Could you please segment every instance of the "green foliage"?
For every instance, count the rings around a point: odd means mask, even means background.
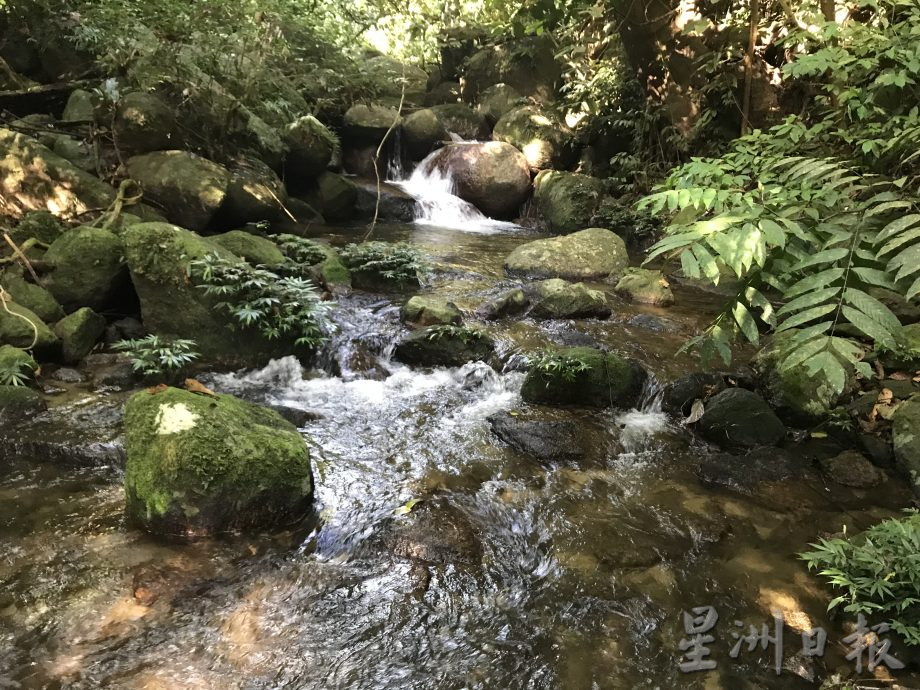
[[[812,546],[814,550],[799,554],[811,570],[817,570],[835,590],[843,591],[830,602],[829,610],[844,604],[844,612],[887,619],[893,630],[900,634],[907,644],[920,645],[920,549],[920,514],[912,510],[906,518],[884,520],[857,536],[822,540]]]
[[[438,341],[443,338],[454,339],[458,339],[465,345],[481,340],[486,337],[485,333],[478,329],[446,324],[429,327],[426,331],[427,339],[431,341]]]
[[[282,276],[262,266],[254,267],[222,258],[216,254],[209,254],[202,259],[190,262],[189,275],[207,295],[221,298],[216,307],[228,313],[243,327],[257,328],[264,337],[271,340],[287,335],[295,336],[295,344],[312,347],[320,345],[332,329],[328,316],[333,303],[321,301],[319,290],[310,282],[299,277]]]
[[[559,377],[563,380],[571,382],[576,380],[578,374],[589,371],[591,367],[589,363],[579,357],[549,349],[544,349],[529,356],[529,370],[541,373],[554,378]]]
[[[304,266],[311,266],[321,262],[326,258],[326,252],[323,247],[316,242],[302,237],[290,234],[279,234],[272,237],[279,249],[287,259],[296,264]]]
[[[27,386],[32,374],[32,369],[28,362],[14,360],[7,363],[0,365],[0,385],[15,386]]]
[[[390,243],[379,241],[371,241],[358,244],[349,244],[341,252],[342,262],[352,271],[373,273],[388,280],[422,283],[430,270],[430,266],[425,256],[411,244],[406,242]]]
[[[127,354],[132,361],[133,369],[145,376],[159,376],[180,371],[192,362],[199,358],[199,354],[195,351],[196,343],[192,340],[167,338],[155,335],[149,335],[139,339],[122,340],[113,344],[113,349]]]

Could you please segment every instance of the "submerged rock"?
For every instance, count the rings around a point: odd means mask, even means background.
[[[449,324],[458,325],[462,322],[462,314],[454,303],[436,295],[416,295],[409,299],[403,309],[403,315],[405,320],[418,326],[445,325]]]
[[[697,468],[697,476],[704,485],[722,487],[746,495],[752,495],[765,485],[786,480],[801,475],[805,469],[802,461],[781,450],[773,448],[759,447],[751,450],[745,455],[741,456],[725,453],[717,453],[705,457]]]
[[[156,393],[144,390],[129,398],[125,414],[125,443],[127,455],[125,484],[128,517],[156,535],[189,538],[204,537],[240,529],[253,529],[293,523],[305,517],[311,503],[313,487],[309,451],[295,427],[273,411],[226,395],[200,395],[173,388]]]
[[[518,246],[505,258],[504,266],[506,273],[534,278],[561,278],[565,280],[617,282],[628,266],[627,248],[623,240],[611,231],[600,228],[590,228],[564,236],[533,241]]]
[[[492,135],[495,140],[507,142],[522,151],[532,171],[537,172],[546,169],[565,169],[571,165],[573,158],[573,134],[558,117],[548,110],[528,105],[516,108],[506,113],[497,121]]]
[[[24,386],[0,385],[0,422],[13,422],[43,412],[47,406],[42,396],[34,390]]]
[[[435,565],[464,565],[471,566],[479,564],[482,558],[482,546],[475,529],[467,516],[445,498],[424,499],[414,505],[409,513],[392,518],[383,535],[383,542],[394,556]]]
[[[58,322],[54,327],[54,332],[61,339],[62,361],[71,364],[78,363],[89,353],[104,334],[106,326],[106,319],[89,308],[85,307],[76,311]]]
[[[648,374],[640,365],[617,354],[586,347],[561,348],[552,354],[553,362],[557,367],[531,366],[522,386],[521,395],[524,402],[552,405],[579,405],[595,407],[632,407],[638,403]]]
[[[495,320],[510,316],[523,314],[531,302],[522,288],[515,288],[503,292],[480,305],[475,312],[478,317],[487,320]]]
[[[920,495],[920,397],[915,396],[900,405],[895,413],[893,418],[892,437],[896,463],[909,478],[914,492]]]
[[[728,387],[724,375],[716,373],[700,372],[694,372],[669,383],[664,387],[662,395],[662,407],[665,412],[680,419],[690,416],[693,402],[698,399],[704,400],[719,393]]]
[[[623,276],[617,283],[615,289],[618,295],[633,302],[661,306],[673,305],[674,297],[668,282],[660,271],[637,268],[627,268]]]
[[[404,338],[397,344],[394,355],[397,360],[410,365],[433,366],[461,366],[468,362],[489,359],[494,351],[494,343],[488,335],[479,331],[453,326],[437,326],[413,332]]]
[[[859,452],[854,450],[848,450],[832,458],[822,459],[820,463],[821,468],[828,477],[837,483],[846,486],[857,488],[869,488],[877,485],[886,480],[886,474]]]
[[[763,445],[774,446],[782,442],[786,433],[785,427],[764,399],[754,392],[739,388],[730,388],[719,393],[708,400],[705,410],[697,425],[699,432],[707,439],[719,445],[731,448],[750,448]]]
[[[534,204],[536,208],[545,219],[551,231],[562,234],[571,233],[590,226],[604,195],[605,189],[604,184],[600,179],[578,173],[562,172],[555,170],[544,170],[534,179]]]
[[[597,318],[606,318],[612,313],[603,292],[586,287],[583,283],[570,283],[560,279],[551,279],[536,284],[532,308],[530,312],[531,316],[542,319]]]
[[[578,460],[586,455],[585,438],[581,428],[575,421],[549,418],[545,416],[518,412],[514,414],[499,412],[488,418],[492,431],[498,438],[522,454],[539,461],[561,462]]]
[[[110,307],[123,296],[128,283],[128,273],[124,264],[122,243],[118,236],[107,230],[86,226],[67,231],[53,242],[43,258],[53,269],[44,280],[44,286],[67,311],[73,311],[81,307],[89,307],[97,311],[102,311]]]

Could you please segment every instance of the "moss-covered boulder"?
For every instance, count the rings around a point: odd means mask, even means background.
[[[486,47],[473,54],[467,62],[464,72],[462,97],[466,102],[476,102],[478,98],[488,87],[500,83],[508,84],[524,96],[531,97],[540,102],[552,101],[561,82],[562,67],[555,57],[556,50],[551,38],[547,35],[528,37]]]
[[[13,265],[0,274],[0,284],[10,295],[15,302],[31,310],[46,323],[52,323],[64,317],[64,310],[48,290],[27,280],[22,269]]]
[[[32,311],[14,302],[7,302],[4,308],[0,308],[0,345],[11,345],[18,348],[34,348],[37,357],[41,359],[54,359],[59,353],[60,344],[57,337],[46,324]]]
[[[165,537],[198,538],[226,532],[292,524],[304,517],[310,508],[313,488],[309,451],[297,429],[274,411],[225,395],[208,396],[170,388],[154,394],[145,390],[129,398],[125,412],[125,445],[127,456],[125,475],[126,506],[129,518],[148,531]]]
[[[659,306],[665,306],[673,304],[674,296],[669,284],[663,274],[659,271],[640,268],[628,268],[621,279],[616,283],[615,292],[622,297],[635,303],[648,304]]]
[[[446,325],[450,324],[459,325],[462,321],[462,315],[458,307],[452,302],[442,297],[435,295],[415,295],[404,305],[403,314],[405,321],[419,326]]]
[[[225,200],[215,220],[225,225],[240,225],[251,222],[283,220],[288,218],[285,207],[288,198],[285,185],[275,172],[265,162],[250,156],[240,155],[230,165],[229,170],[231,177]]]
[[[126,163],[128,174],[141,185],[145,199],[162,210],[167,218],[178,225],[196,231],[205,229],[224,202],[232,176],[223,166],[189,152],[178,150],[154,152],[129,158]]]
[[[394,353],[394,358],[406,364],[424,366],[441,366],[458,367],[468,362],[489,359],[494,351],[494,343],[488,335],[480,331],[457,326],[434,326],[426,329],[414,331],[399,342]]]
[[[570,233],[590,226],[604,195],[604,184],[600,179],[578,173],[562,172],[554,170],[543,170],[534,180],[534,203],[536,208],[546,221],[550,230],[561,234]]]
[[[322,203],[322,212],[324,217],[330,220],[346,220],[351,218],[355,215],[358,192],[356,185],[350,180],[343,176],[332,172],[326,172],[319,177],[317,182]]]
[[[118,104],[113,125],[114,132],[118,145],[123,151],[138,154],[177,148],[180,144],[174,113],[172,108],[155,94],[136,91],[123,95]]]
[[[44,286],[68,312],[86,306],[98,311],[104,310],[120,297],[127,284],[127,272],[124,264],[122,243],[118,236],[107,230],[85,226],[64,233],[50,247],[43,258],[53,269],[44,280]]]
[[[514,288],[502,292],[482,303],[476,310],[476,316],[486,320],[496,320],[501,318],[523,314],[530,303],[528,296],[522,288]]]
[[[525,402],[558,406],[576,405],[594,407],[632,407],[638,403],[648,374],[639,364],[616,354],[586,347],[561,348],[547,355],[538,363],[532,366],[526,376],[520,393]]]
[[[285,257],[272,240],[241,230],[234,230],[222,234],[211,236],[209,240],[223,247],[238,257],[253,265],[262,265],[272,267],[278,266],[285,262]]]
[[[532,171],[536,172],[546,169],[565,169],[571,165],[574,158],[573,137],[572,133],[561,119],[550,111],[533,106],[522,106],[509,111],[498,120],[493,132],[493,139],[509,143],[523,152]]]
[[[592,318],[606,318],[612,313],[604,292],[588,288],[582,283],[572,283],[559,279],[551,279],[535,284],[535,294],[531,297],[532,305],[530,315],[536,318],[547,319]]]
[[[423,109],[409,115],[403,123],[403,138],[408,154],[412,160],[421,160],[443,143],[450,139],[448,130],[433,109]]]
[[[377,146],[384,138],[395,122],[399,123],[401,119],[397,110],[386,106],[359,104],[352,106],[344,115],[344,133],[345,141],[351,146]]]
[[[61,117],[64,122],[93,122],[95,119],[95,99],[92,93],[83,89],[76,89],[71,92]]]
[[[484,116],[493,126],[504,115],[522,103],[521,94],[509,84],[500,83],[489,87],[480,95],[476,108],[477,113]]]
[[[54,327],[54,332],[61,341],[61,358],[65,363],[74,364],[80,362],[92,349],[104,334],[106,326],[106,319],[85,306],[62,319]]]
[[[882,353],[881,359],[885,367],[892,369],[904,369],[912,371],[920,368],[920,322],[904,326],[896,336],[897,346],[894,350]]]
[[[33,381],[35,372],[38,368],[38,364],[28,352],[22,349],[9,345],[0,345],[0,371],[18,373],[26,381]]]
[[[786,428],[764,399],[754,392],[740,388],[730,388],[719,393],[708,400],[703,414],[697,424],[697,430],[710,441],[724,447],[742,449],[760,446],[774,446],[780,444],[785,437]]]
[[[428,81],[428,74],[420,67],[402,62],[394,58],[383,55],[378,55],[366,61],[362,67],[364,72],[380,91],[380,101],[388,105],[397,106],[404,94],[406,104],[422,104],[426,92]]]
[[[18,223],[10,232],[11,238],[20,246],[30,239],[34,239],[44,244],[49,245],[57,239],[67,229],[56,216],[48,211],[32,211],[25,213]],[[9,252],[9,247],[0,248],[2,252]]]
[[[505,259],[504,268],[509,275],[537,278],[561,278],[567,280],[605,282],[616,283],[622,276],[628,264],[628,253],[624,241],[613,232],[600,228],[590,228],[569,235],[533,241],[519,246]]]
[[[335,249],[326,245],[317,245],[323,250],[325,257],[318,263],[313,266],[316,282],[333,293],[350,290],[352,286],[352,277],[350,272]]]
[[[76,217],[92,209],[106,208],[114,201],[116,193],[113,188],[92,174],[81,169],[32,138],[5,128],[0,128],[0,195],[4,200],[4,215],[19,219],[29,211],[48,211],[59,217]]]
[[[449,132],[453,132],[465,140],[483,140],[489,138],[490,130],[489,124],[485,117],[463,103],[450,103],[432,106],[431,109]]]
[[[288,174],[312,179],[321,175],[329,164],[338,143],[334,134],[312,115],[307,115],[296,120],[288,126],[285,132],[285,141],[288,151],[285,161],[285,169]]]
[[[892,436],[895,459],[902,471],[909,477],[913,490],[920,496],[920,397],[915,396],[900,405],[894,415],[893,419]]]
[[[24,386],[0,385],[0,428],[5,423],[25,419],[48,409],[44,399],[37,391]]]
[[[69,161],[79,169],[92,173],[96,171],[96,158],[90,141],[62,134],[54,135],[54,141],[51,147],[54,153]]]

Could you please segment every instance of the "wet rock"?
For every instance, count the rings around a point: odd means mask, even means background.
[[[481,304],[476,311],[476,316],[485,320],[495,320],[511,316],[522,315],[531,302],[522,288],[516,288],[505,291]]]
[[[56,369],[50,374],[49,378],[57,382],[72,384],[85,382],[86,378],[81,372],[75,369],[66,367],[61,367]]]
[[[546,319],[593,318],[606,318],[612,313],[603,292],[589,288],[582,283],[572,283],[559,279],[552,279],[536,283],[530,315],[536,318]]]
[[[449,171],[454,181],[456,195],[474,205],[486,215],[498,218],[514,217],[530,192],[531,185],[529,167],[523,155],[511,145],[501,142],[488,142],[475,144],[450,144],[440,149],[429,162],[429,166],[444,172]]]
[[[357,189],[355,183],[340,174],[329,172],[321,174],[317,181],[319,188],[323,216],[330,220],[346,220],[354,216],[357,199]]]
[[[40,359],[53,359],[59,354],[60,343],[57,337],[45,323],[33,312],[14,302],[7,302],[4,309],[0,309],[0,345],[11,345],[18,348],[28,349],[34,347],[34,351]]]
[[[481,93],[475,110],[487,119],[490,123],[495,124],[507,113],[522,103],[522,96],[517,90],[507,84],[501,83],[489,87]]]
[[[565,169],[571,165],[574,157],[573,134],[564,123],[552,112],[538,107],[528,105],[513,109],[506,113],[497,121],[492,135],[495,140],[507,142],[522,151],[532,171],[537,172],[546,169]]]
[[[680,332],[681,326],[676,322],[653,315],[649,314],[639,314],[632,317],[626,322],[628,325],[659,333],[675,333]]]
[[[731,388],[719,393],[708,400],[705,411],[697,424],[697,430],[706,438],[714,443],[731,448],[750,448],[763,445],[768,446],[778,445],[785,437],[786,431],[785,427],[763,398],[755,393],[741,388]]]
[[[445,498],[425,499],[416,504],[408,514],[392,518],[383,537],[383,542],[394,556],[436,565],[455,565],[476,566],[482,561],[482,547],[475,529],[467,516]]]
[[[135,91],[126,94],[119,100],[113,125],[114,133],[119,149],[135,154],[142,154],[151,152],[177,148],[180,143],[173,109],[155,94],[145,92]]]
[[[553,232],[561,234],[571,233],[589,227],[602,200],[605,192],[604,184],[600,179],[578,173],[562,172],[555,170],[544,170],[534,179],[534,204]]]
[[[25,386],[13,385],[0,385],[0,422],[9,423],[43,412],[47,406],[41,395],[34,390]]]
[[[819,461],[821,468],[829,478],[841,485],[857,488],[869,488],[877,485],[886,480],[885,473],[870,462],[862,453],[852,450],[848,450],[832,458],[824,458]]]
[[[286,172],[294,176],[314,179],[325,171],[331,160],[338,142],[334,134],[312,115],[307,115],[296,120],[288,126],[284,138],[288,148],[288,152],[285,162]]]
[[[623,276],[617,283],[615,289],[618,295],[633,302],[661,306],[673,305],[674,297],[668,282],[660,271],[637,268],[627,268]]]
[[[34,381],[34,373],[38,368],[38,364],[28,352],[22,349],[8,345],[0,345],[0,370],[7,372],[14,372],[18,374],[22,377],[24,383]]]
[[[728,387],[724,375],[716,373],[695,372],[669,383],[664,387],[662,395],[662,409],[669,414],[680,419],[685,418],[690,415],[693,402],[698,399],[704,400],[723,391]]]
[[[189,152],[177,150],[169,150],[150,153],[132,157],[125,162],[129,175],[143,187],[145,199],[162,209],[169,221],[190,230],[199,231],[207,227],[225,200],[232,175],[223,166]]]
[[[287,421],[299,428],[303,428],[310,422],[323,419],[323,415],[317,412],[279,404],[268,404],[266,407],[276,412]]]
[[[600,228],[590,228],[561,237],[538,240],[520,245],[505,258],[504,267],[509,274],[538,278],[561,278],[565,280],[617,282],[628,266],[627,249],[622,239],[611,231]]]
[[[127,286],[127,271],[124,264],[122,243],[118,236],[107,230],[86,226],[67,231],[51,244],[43,259],[54,269],[44,279],[44,286],[68,312],[84,306],[101,312],[111,306],[123,293]]]
[[[359,104],[352,106],[344,115],[344,135],[349,147],[372,146],[376,148],[386,135],[395,122],[398,124],[401,119],[396,109],[380,105],[372,105]]]
[[[483,48],[472,55],[468,60],[464,72],[462,96],[466,102],[475,102],[488,87],[501,83],[511,86],[523,96],[531,97],[540,102],[547,102],[554,99],[557,87],[561,82],[562,69],[555,58],[555,48],[548,36],[537,37],[533,36]]]
[[[257,158],[246,156],[238,156],[231,164],[229,169],[231,176],[225,200],[217,216],[217,221],[222,224],[235,226],[262,221],[275,221],[289,218],[284,208],[288,198],[285,185],[271,167]]]
[[[461,366],[468,362],[489,359],[494,351],[494,344],[490,337],[482,332],[460,327],[435,327],[415,331],[404,338],[397,344],[394,355],[397,360],[410,365],[433,366]]]
[[[588,347],[562,348],[553,354],[560,366],[551,368],[531,367],[522,385],[521,395],[524,402],[552,405],[579,405],[595,407],[632,407],[639,401],[648,373],[635,362],[615,354]]]
[[[124,317],[126,318],[116,320],[107,327],[106,331],[105,342],[110,345],[121,340],[136,339],[144,337],[148,333],[143,325],[139,320],[132,317]]]
[[[209,240],[221,246],[252,265],[262,265],[270,267],[277,267],[285,262],[285,257],[272,240],[249,233],[243,230],[235,230],[218,235],[210,236]]]
[[[0,192],[5,200],[5,215],[19,217],[29,211],[55,209],[55,214],[64,217],[75,217],[91,209],[108,208],[115,199],[116,193],[112,187],[58,155],[34,139],[8,129],[0,128]]]
[[[462,322],[462,315],[458,307],[452,302],[436,295],[416,295],[408,300],[403,309],[403,316],[405,321],[422,327],[434,325],[445,325],[449,324],[458,325]]]
[[[376,212],[378,221],[388,221],[409,223],[415,220],[417,206],[415,198],[398,188],[385,182],[380,184],[380,202],[378,208],[377,199],[377,186],[376,181],[363,180],[356,180],[357,196],[355,204],[355,211],[360,218],[372,219]]]
[[[83,366],[90,376],[94,390],[107,390],[111,389],[122,390],[133,387],[137,379],[136,373],[129,358],[126,355],[107,353],[105,354],[91,354],[84,359]]]
[[[410,159],[419,161],[445,142],[450,140],[447,128],[433,109],[422,109],[408,116],[403,123],[403,138]]]
[[[42,287],[26,280],[23,270],[17,266],[12,266],[0,273],[0,284],[10,295],[15,302],[29,309],[47,323],[52,323],[64,317],[64,310],[49,291]]]
[[[759,447],[751,450],[744,456],[722,453],[706,456],[697,468],[697,476],[704,485],[725,488],[746,495],[752,495],[764,486],[774,482],[779,482],[800,476],[805,470],[802,460],[793,457],[785,451],[774,448]]]
[[[93,348],[105,332],[106,322],[104,317],[94,312],[86,306],[74,312],[54,325],[54,332],[61,341],[62,361],[71,364],[80,362]]]
[[[911,485],[916,494],[920,494],[920,397],[915,396],[900,405],[893,418],[892,437],[895,461],[901,470],[909,477]]]
[[[430,108],[448,131],[456,134],[466,141],[485,140],[489,138],[490,128],[484,116],[479,114],[463,103],[448,103],[450,104],[435,105]]]
[[[154,394],[146,390],[132,396],[125,407],[125,445],[127,454],[125,484],[128,517],[145,529],[160,536],[187,538],[205,537],[238,529],[254,529],[302,520],[309,508],[313,489],[309,451],[295,427],[271,410],[225,395],[199,395],[172,387]]]
[[[537,461],[562,462],[579,460],[585,456],[584,435],[578,424],[574,421],[548,418],[544,415],[535,415],[518,412],[514,414],[500,412],[488,418],[492,431],[497,437],[517,451]]]

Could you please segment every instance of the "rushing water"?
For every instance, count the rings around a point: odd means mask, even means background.
[[[210,376],[209,386],[257,401],[312,411],[303,431],[315,460],[316,512],[299,532],[185,545],[159,544],[123,524],[119,467],[65,468],[36,459],[0,464],[0,688],[317,688],[535,688],[812,688],[792,673],[772,674],[772,651],[759,650],[730,659],[732,620],[763,624],[777,606],[787,615],[786,658],[800,648],[797,630],[823,624],[837,640],[841,629],[825,614],[826,596],[793,555],[821,532],[864,527],[904,502],[904,494],[892,489],[870,495],[823,482],[815,474],[747,495],[704,487],[695,468],[710,451],[662,414],[651,386],[639,410],[559,410],[560,417],[575,421],[591,449],[583,460],[564,464],[542,464],[507,447],[491,433],[488,416],[518,410],[521,373],[472,364],[459,369],[411,370],[388,357],[400,331],[397,298],[357,295],[343,299],[337,317],[340,330],[315,370],[304,371],[294,358],[278,359],[262,370]],[[505,362],[517,352],[551,343],[590,341],[615,346],[645,362],[662,381],[692,368],[692,360],[673,352],[712,310],[705,297],[683,293],[671,310],[639,310],[617,302],[610,322],[510,323],[492,327]],[[502,280],[501,260],[526,234],[485,235],[429,225],[381,227],[383,239],[409,239],[430,253],[439,267],[431,286],[469,311]],[[715,604],[721,616],[712,653],[720,668],[708,674],[684,675],[678,669],[684,609]],[[654,332],[634,325],[637,312],[669,319],[675,329]],[[338,243],[355,236],[350,230],[316,228],[316,234]],[[819,450],[804,445],[794,451],[806,466]],[[828,665],[845,665],[838,646],[829,645]]]

